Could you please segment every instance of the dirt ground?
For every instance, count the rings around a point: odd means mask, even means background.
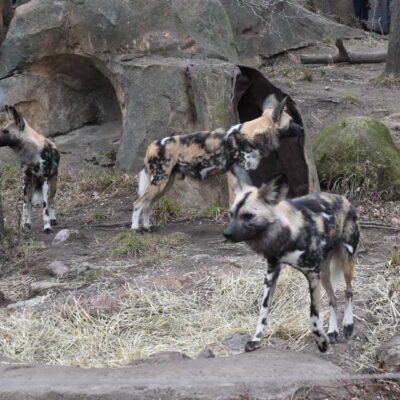
[[[52,245],[53,235],[42,234],[39,210],[35,210],[32,232],[18,233],[13,222],[18,220],[15,203],[3,197],[3,205],[8,224],[12,226],[13,243],[0,271],[0,290],[9,301],[2,301],[7,307],[0,308],[0,319],[18,310],[18,302],[40,298],[44,300],[34,308],[47,311],[50,302],[61,304],[71,297],[77,298],[91,310],[113,312],[113,298],[119,296],[128,283],[144,286],[162,285],[172,290],[185,290],[205,276],[217,277],[245,271],[260,275],[260,289],[264,262],[243,245],[233,245],[225,241],[222,234],[226,216],[217,212],[212,216],[212,211],[187,216],[183,211],[163,222],[154,235],[158,237],[170,237],[180,231],[178,239],[159,244],[163,251],[144,255],[127,255],[117,251],[129,227],[134,185],[132,177],[123,177],[119,182],[121,186],[86,184],[84,193],[70,192],[67,184],[58,194],[59,224],[55,229],[55,234],[63,229],[77,230],[64,244]],[[298,54],[293,53],[275,62],[274,66],[264,68],[265,74],[292,96],[299,105],[311,135],[327,124],[345,116],[354,115],[365,115],[380,119],[399,112],[400,88],[379,86],[372,82],[383,72],[384,64],[315,66],[305,68],[297,63]],[[367,311],[376,293],[362,291],[363,283],[387,272],[387,262],[399,240],[400,202],[383,203],[375,199],[357,203],[363,225],[361,242],[357,258],[354,301],[356,320],[356,333],[353,340],[332,346],[327,353],[318,356],[339,366],[347,372],[370,372],[372,367],[363,360],[363,350],[369,339],[367,334],[376,322],[373,313]],[[352,49],[371,51],[384,48],[387,42],[371,39],[363,42],[351,42]],[[56,260],[68,266],[68,273],[58,279],[50,275],[48,265]],[[316,354],[316,349],[310,334],[303,338],[302,352]],[[54,282],[58,285],[48,289],[32,290],[32,283],[38,281]],[[303,50],[307,53],[335,51],[331,44]],[[339,310],[343,310],[344,296],[339,296]],[[68,153],[64,158],[63,169],[68,167]],[[284,341],[276,346],[282,348],[288,347]],[[87,168],[83,160],[81,173]],[[63,194],[71,197],[67,200],[62,198]]]

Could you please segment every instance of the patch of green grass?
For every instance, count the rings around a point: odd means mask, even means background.
[[[303,74],[303,78],[301,78],[305,81],[309,81],[310,83],[313,79],[313,72],[310,68],[306,68],[305,70],[304,68]]]
[[[98,222],[104,220],[107,216],[107,214],[105,210],[101,209],[98,208],[91,211],[90,215],[90,219],[95,222]]]
[[[396,87],[400,87],[400,75],[388,74],[390,75],[384,75],[376,79],[372,80],[372,83],[379,87],[386,87],[391,88]]]
[[[347,95],[340,98],[340,102],[346,104],[350,104],[358,106],[361,106],[362,102],[358,97],[351,95]]]
[[[204,218],[205,218],[218,222],[226,218],[229,210],[227,206],[215,204],[213,204],[199,211],[198,210],[197,217]]]
[[[9,272],[11,268],[14,270],[19,266],[34,258],[36,254],[45,248],[44,244],[32,238],[26,238],[22,232],[12,227],[6,227],[6,234],[0,243],[0,276],[5,273]]]
[[[172,200],[167,196],[163,196],[155,205],[152,211],[153,219],[159,223],[165,223],[170,220],[178,217],[182,215],[183,207],[181,203],[177,201]]]
[[[17,200],[22,192],[22,184],[21,173],[20,169],[17,165],[4,163],[0,163],[0,192],[2,193],[3,201]]]
[[[376,193],[373,189],[373,179],[367,175],[363,175],[356,173],[351,173],[347,175],[339,177],[332,181],[327,182],[325,181],[321,181],[321,185],[331,191],[345,196],[351,199],[357,200],[360,199],[365,199],[370,197],[371,193]]]
[[[91,284],[97,281],[102,280],[106,277],[108,277],[112,275],[110,271],[108,271],[100,269],[95,269],[97,270],[92,270],[88,271],[85,275],[84,280],[86,284]]]
[[[324,34],[321,41],[322,44],[328,46],[334,46],[336,41],[334,37],[333,37],[331,33],[324,33]]]
[[[159,235],[151,233],[144,233],[142,234],[134,232],[124,232],[117,235],[113,240],[114,248],[110,251],[110,255],[114,257],[128,257],[149,256],[154,256],[165,253],[170,251],[172,247],[184,243],[186,239],[186,235],[181,234],[178,232],[176,233]]]

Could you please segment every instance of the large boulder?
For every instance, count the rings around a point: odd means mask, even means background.
[[[151,140],[174,133],[228,126],[235,121],[230,105],[236,63],[243,62],[258,65],[267,57],[291,49],[314,43],[328,33],[335,37],[354,37],[357,32],[311,13],[298,5],[291,6],[284,3],[269,7],[263,7],[251,2],[234,2],[222,0],[173,0],[169,2],[158,0],[131,0],[123,2],[100,0],[73,2],[66,0],[32,0],[17,7],[7,37],[0,50],[0,104],[16,104],[33,127],[44,134],[53,136],[67,133],[86,124],[113,121],[119,124],[122,138],[118,156],[119,165],[125,169],[139,169],[144,149]]]
[[[367,195],[373,193],[378,193],[387,198],[394,199],[400,199],[400,151],[395,147],[388,128],[379,121],[366,117],[351,117],[341,120],[323,129],[312,138],[312,142],[318,174],[321,182],[321,186],[344,191],[351,195]]]
[[[60,0],[18,1],[10,27],[0,49],[0,104],[14,104],[26,117],[28,123],[45,135],[55,137],[64,153],[85,151],[85,156],[73,159],[85,159],[93,146],[104,154],[117,149],[117,163],[122,169],[136,171],[141,167],[144,151],[152,140],[170,135],[227,126],[238,122],[237,110],[233,109],[231,100],[235,89],[235,78],[240,72],[237,64],[246,63],[257,66],[265,62],[266,58],[284,51],[314,43],[327,34],[333,37],[354,37],[360,33],[314,14],[296,4],[292,5],[280,1],[272,7],[266,7],[259,1],[193,0],[128,0],[121,2],[105,0],[80,1]],[[315,187],[315,174],[310,185],[302,183],[302,191]],[[91,138],[84,137],[90,131]],[[215,181],[209,189],[216,187]]]

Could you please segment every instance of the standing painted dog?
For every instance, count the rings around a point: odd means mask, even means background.
[[[223,129],[168,137],[152,142],[147,149],[144,161],[144,167],[139,176],[138,198],[134,204],[132,218],[132,229],[138,231],[141,213],[143,212],[143,227],[147,230],[151,228],[151,210],[155,201],[162,196],[173,183],[175,175],[179,174],[182,179],[187,176],[197,179],[203,179],[216,174],[231,171],[234,164],[239,164],[247,170],[253,170],[257,168],[261,159],[279,147],[279,140],[285,136],[304,136],[303,128],[292,121],[290,116],[284,110],[286,98],[279,103],[274,96],[269,96],[264,103],[262,116],[254,120],[233,126],[227,130]]]
[[[277,281],[280,273],[282,263],[288,264],[302,272],[308,280],[311,302],[310,311],[312,332],[321,353],[327,350],[329,342],[336,343],[338,335],[337,312],[337,302],[332,284],[331,273],[343,273],[346,285],[346,303],[343,322],[345,338],[351,338],[354,328],[352,305],[352,289],[351,284],[354,265],[354,257],[359,239],[359,230],[356,211],[345,197],[326,193],[316,193],[285,201],[288,190],[287,179],[281,174],[258,188],[245,185],[230,209],[231,222],[224,231],[225,237],[233,242],[246,242],[252,249],[266,258],[268,262],[268,267],[258,325],[254,337],[246,344],[245,351],[251,351],[260,347],[265,331],[268,313]],[[328,337],[325,333],[319,318],[320,298],[320,281],[328,294],[330,313]]]
[[[35,200],[40,201],[43,205],[43,212],[44,232],[49,233],[53,232],[51,226],[57,224],[55,212],[53,206],[53,200],[56,193],[57,186],[58,168],[60,158],[60,154],[53,142],[38,133],[29,126],[19,112],[13,107],[6,105],[1,115],[0,130],[0,146],[8,146],[15,152],[20,162],[24,176],[22,225],[28,228],[31,228],[32,208],[32,204]]]

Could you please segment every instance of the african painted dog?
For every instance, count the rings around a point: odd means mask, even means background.
[[[31,227],[32,204],[35,200],[43,203],[43,214],[44,230],[47,234],[52,232],[51,226],[57,224],[55,213],[53,206],[53,200],[56,193],[57,185],[58,167],[60,158],[60,154],[53,142],[39,134],[28,125],[20,113],[13,107],[6,105],[1,115],[0,136],[0,146],[8,146],[15,152],[20,162],[24,176],[22,225],[28,228]]]
[[[288,264],[302,272],[308,280],[311,302],[311,328],[320,352],[326,352],[329,342],[336,343],[338,335],[337,314],[337,303],[332,283],[331,274],[343,272],[346,285],[346,303],[343,322],[345,338],[351,338],[354,328],[352,305],[352,279],[355,253],[359,239],[359,230],[356,211],[345,197],[326,193],[313,193],[309,195],[285,201],[288,188],[286,177],[279,175],[258,188],[245,185],[236,198],[230,210],[231,221],[224,231],[224,236],[232,242],[246,242],[252,249],[266,258],[268,262],[268,267],[258,325],[254,337],[245,346],[246,352],[260,348],[275,287],[280,273],[282,263]],[[330,310],[328,338],[319,319],[320,297],[320,280],[328,295]]]
[[[144,161],[144,167],[139,176],[138,198],[134,204],[132,219],[132,230],[138,230],[141,213],[143,212],[143,227],[147,230],[151,228],[151,210],[154,203],[173,183],[175,177],[177,173],[182,179],[187,176],[197,179],[205,179],[212,175],[226,172],[231,170],[233,165],[237,163],[247,170],[252,170],[257,168],[261,159],[279,146],[279,139],[285,136],[304,136],[303,128],[292,121],[290,116],[284,110],[286,98],[279,103],[274,96],[269,96],[264,103],[262,116],[254,120],[233,126],[229,130],[222,129],[168,137],[152,142],[147,149]]]

